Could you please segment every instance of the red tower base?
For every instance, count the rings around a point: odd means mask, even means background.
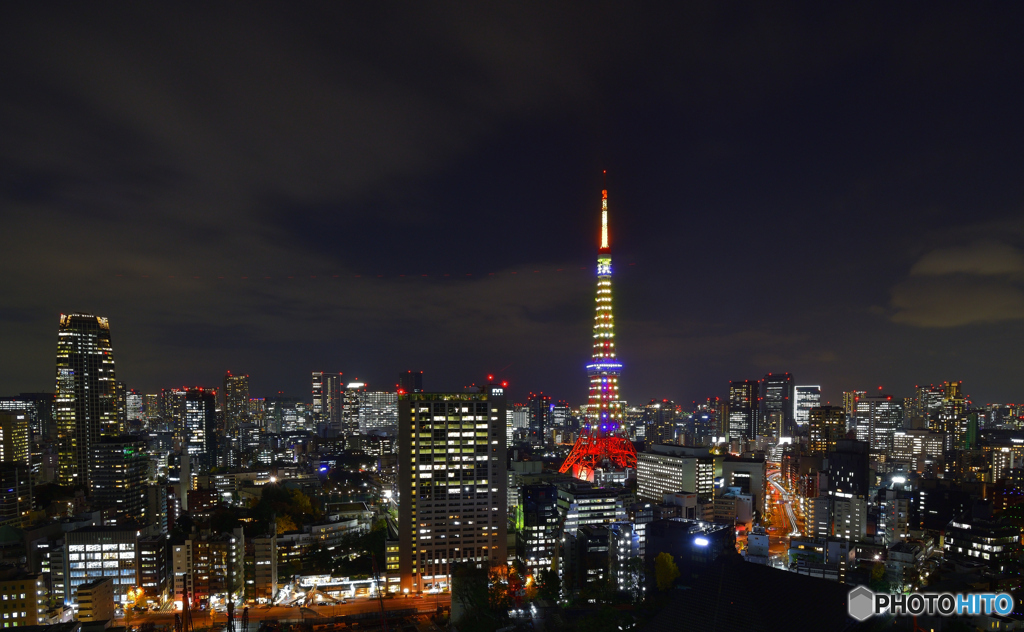
[[[577,440],[572,450],[560,468],[559,472],[564,473],[571,470],[574,477],[583,480],[593,481],[595,468],[602,467],[610,467],[616,469],[636,469],[637,459],[635,448],[627,438],[620,436],[596,436],[584,430]]]

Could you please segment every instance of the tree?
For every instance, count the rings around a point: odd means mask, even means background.
[[[660,552],[655,559],[655,575],[657,587],[660,591],[665,591],[669,590],[680,575],[680,573],[672,555],[665,552]]]
[[[560,595],[560,583],[557,571],[546,569],[540,570],[537,576],[538,592],[538,597],[553,603],[557,601]]]
[[[289,531],[294,531],[298,530],[298,527],[290,516],[286,515],[276,518],[276,528],[278,536]]]

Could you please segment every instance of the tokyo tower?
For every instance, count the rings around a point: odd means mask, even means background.
[[[636,467],[637,459],[636,452],[623,427],[618,383],[622,365],[616,358],[612,306],[611,278],[612,274],[608,219],[607,190],[602,190],[601,231],[597,268],[596,314],[594,323],[592,360],[586,367],[589,380],[589,394],[586,421],[572,450],[560,468],[561,474],[571,470],[575,478],[593,481],[595,468],[623,469]]]

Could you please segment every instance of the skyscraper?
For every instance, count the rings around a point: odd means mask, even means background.
[[[341,430],[342,402],[342,392],[344,388],[341,373],[328,373],[316,370],[312,375],[312,409],[313,421],[319,431],[326,427],[338,435]]]
[[[770,373],[765,375],[761,383],[759,407],[759,423],[755,431],[756,435],[777,436],[791,436],[794,423],[794,411],[795,397],[793,376],[789,373]]]
[[[362,399],[368,389],[366,383],[357,381],[347,383],[342,394],[341,425],[342,433],[346,435],[358,432],[359,428],[360,413],[362,406]]]
[[[810,408],[809,415],[809,451],[811,455],[822,455],[835,450],[838,441],[845,438],[845,414],[842,407],[832,406]]]
[[[468,562],[485,569],[507,562],[506,515],[507,487],[505,435],[506,419],[504,387],[490,383],[478,393],[405,393],[399,399],[399,462],[411,466],[400,468],[399,542],[400,552],[399,568],[401,588],[414,593],[448,587],[453,563]]]
[[[0,462],[18,463],[25,466],[29,465],[29,455],[30,435],[28,413],[23,411],[13,411],[9,412],[0,412]]]
[[[881,394],[876,396],[862,397],[857,400],[855,416],[857,424],[856,428],[857,439],[868,443],[872,451],[890,451],[893,446],[893,433],[898,429],[902,428],[904,416],[903,402],[895,399],[889,395]]]
[[[249,392],[248,375],[233,375],[229,370],[224,377],[224,409],[225,430],[228,434],[235,435],[240,424],[248,421],[249,415]]]
[[[614,469],[636,468],[636,450],[625,434],[619,392],[619,379],[623,364],[618,361],[615,348],[611,280],[612,274],[608,217],[608,201],[607,190],[602,190],[600,243],[597,267],[596,313],[594,322],[592,358],[586,369],[590,383],[586,422],[572,450],[560,468],[561,473],[571,471],[576,478],[592,480],[595,468],[606,464]]]
[[[58,346],[56,366],[56,396],[55,417],[58,429],[58,483],[71,487],[82,485],[89,487],[90,481],[92,446],[103,436],[115,436],[119,433],[116,404],[116,381],[109,323],[106,318],[92,314],[61,314],[58,335]]]
[[[534,393],[530,392],[528,397],[529,419],[529,438],[531,443],[542,445],[548,442],[546,434],[552,425],[552,412],[551,397],[547,396],[542,393]]]
[[[116,516],[114,523],[108,520],[106,524],[123,524],[122,521],[146,524],[148,503],[146,482],[149,465],[145,441],[127,436],[121,437],[105,437],[93,446],[95,469],[93,473],[91,493],[97,507],[109,508],[115,510]]]
[[[806,426],[810,420],[809,411],[821,405],[821,387],[817,385],[795,386],[794,420],[797,427],[802,428]]]
[[[729,388],[729,400],[728,439],[733,440],[753,439],[756,433],[758,408],[757,401],[759,389],[759,382],[754,380],[732,381]]]
[[[398,390],[405,393],[417,393],[423,391],[423,372],[407,371],[399,374]]]
[[[201,468],[216,466],[215,456],[216,452],[216,393],[216,389],[190,388],[185,391],[183,403],[184,411],[184,429],[185,449],[190,456],[190,460]]]

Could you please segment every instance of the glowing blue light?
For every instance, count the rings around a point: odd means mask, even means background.
[[[694,543],[699,546],[708,546],[709,542],[706,538],[700,537],[696,538],[695,537]]]

